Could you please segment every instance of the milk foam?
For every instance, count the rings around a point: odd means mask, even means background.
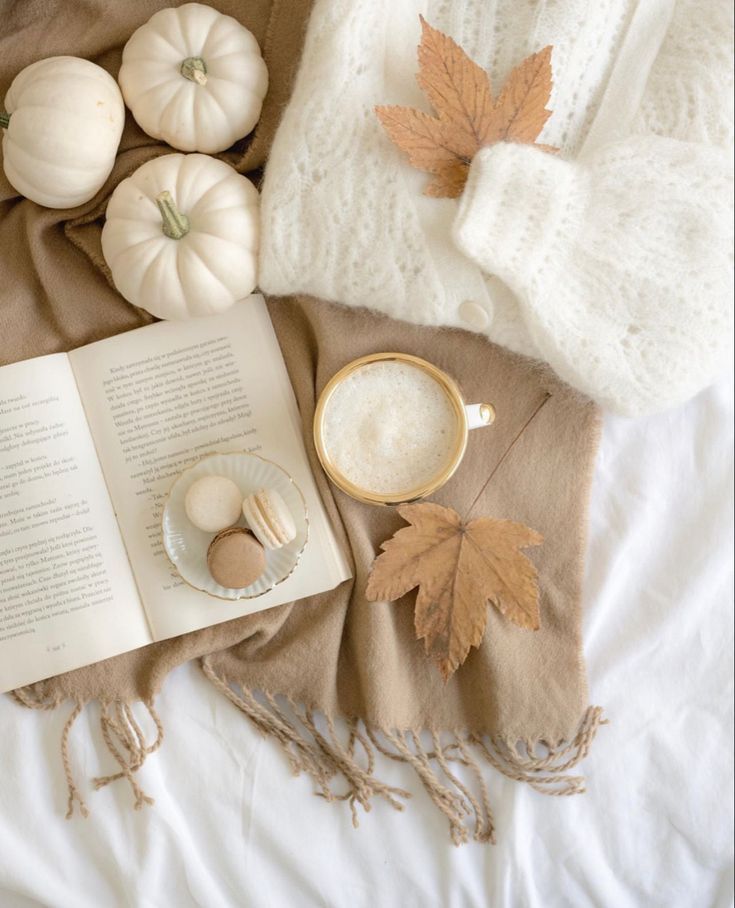
[[[382,361],[365,365],[348,376],[334,391],[325,410],[323,425],[323,440],[332,462],[345,477],[359,487],[377,493],[398,493],[414,489],[434,479],[449,462],[455,446],[458,420],[451,402],[439,384],[419,367],[395,361]]]

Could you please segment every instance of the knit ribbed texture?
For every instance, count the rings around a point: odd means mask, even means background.
[[[726,306],[732,237],[727,185],[717,150],[673,140],[648,137],[606,145],[582,164],[560,161],[535,148],[501,145],[482,151],[474,161],[455,224],[455,239],[460,248],[486,272],[496,274],[513,289],[533,344],[564,380],[618,412],[630,415],[685,400],[716,376],[732,336],[732,307]],[[657,167],[659,179],[650,178]]]
[[[604,0],[534,1],[521,5],[510,0],[403,0],[321,0],[314,9],[296,87],[272,149],[263,191],[262,289],[273,294],[304,292],[355,306],[367,306],[411,322],[477,329],[508,349],[548,362],[564,380],[611,409],[631,416],[677,404],[708,384],[731,355],[732,305],[730,117],[732,16],[728,2]],[[413,170],[383,132],[374,113],[375,104],[427,105],[415,83],[419,14],[454,37],[490,73],[496,92],[514,64],[544,45],[554,44],[553,115],[540,138],[561,149],[558,158],[517,144],[489,149],[476,156],[461,200],[434,200],[421,195],[428,176]]]

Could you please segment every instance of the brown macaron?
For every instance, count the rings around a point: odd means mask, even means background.
[[[212,577],[218,584],[227,589],[243,589],[255,582],[265,571],[266,563],[264,547],[249,530],[242,527],[230,527],[217,534],[210,544],[207,553],[207,564]]]

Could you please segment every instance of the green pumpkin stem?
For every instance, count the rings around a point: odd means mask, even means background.
[[[205,61],[200,57],[188,57],[182,63],[180,69],[181,75],[187,79],[195,82],[200,85],[205,85],[207,81],[207,69]]]
[[[179,211],[169,191],[163,191],[156,198],[156,202],[160,211],[162,220],[162,231],[164,235],[172,239],[178,240],[186,236],[190,229],[190,225],[189,218]]]
[[[0,111],[0,129],[8,129],[9,125],[11,114],[7,113],[3,111]]]

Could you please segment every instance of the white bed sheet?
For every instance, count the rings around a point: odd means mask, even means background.
[[[278,748],[262,738],[190,665],[175,672],[158,702],[168,732],[165,745],[140,774],[145,789],[156,797],[156,807],[134,813],[125,783],[89,793],[87,779],[110,768],[110,757],[99,740],[96,714],[82,716],[72,732],[73,762],[92,812],[88,820],[64,821],[65,789],[58,743],[67,711],[33,714],[0,696],[0,908],[134,906],[252,906],[256,908],[467,906],[587,906],[695,908],[733,904],[732,859],[733,596],[732,583],[732,390],[727,380],[678,411],[637,422],[607,418],[593,493],[586,591],[585,643],[593,702],[605,705],[611,724],[603,728],[585,765],[589,793],[578,798],[547,798],[497,776],[489,779],[500,843],[494,847],[474,844],[456,848],[449,843],[446,825],[409,771],[391,763],[382,774],[415,792],[408,811],[400,815],[379,802],[353,831],[348,809],[313,797],[309,780],[292,778]]]

